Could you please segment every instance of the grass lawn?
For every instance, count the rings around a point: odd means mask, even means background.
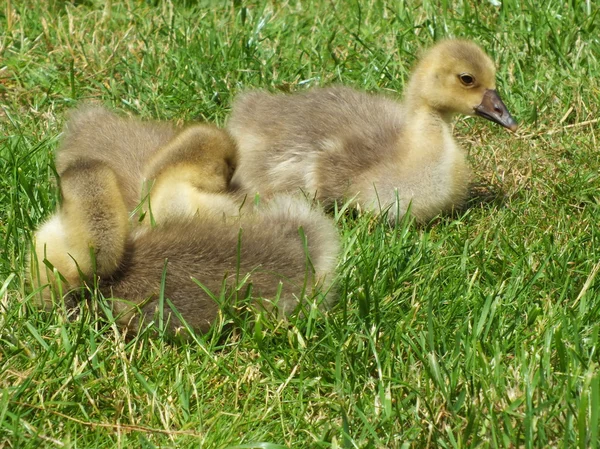
[[[129,0],[106,5],[100,0],[63,1],[3,0],[0,4],[0,322],[0,448],[66,447],[71,448],[155,447],[258,448],[532,447],[593,448],[600,447],[600,153],[596,137],[600,130],[600,4],[595,1],[472,0],[407,2],[402,0],[229,1],[171,2]],[[83,100],[96,100],[122,112],[149,118],[225,122],[232,96],[247,88],[296,91],[336,82],[400,96],[419,50],[446,36],[470,37],[480,43],[498,64],[498,88],[521,127],[516,136],[483,119],[459,117],[454,132],[468,153],[474,172],[473,196],[466,209],[421,227],[406,220],[393,229],[374,217],[335,214],[344,244],[338,279],[339,301],[334,310],[280,323],[262,315],[254,327],[244,324],[231,334],[219,331],[233,319],[225,314],[212,333],[178,345],[145,333],[126,341],[115,326],[90,309],[69,318],[59,304],[53,314],[37,311],[25,282],[24,265],[33,229],[56,208],[58,194],[52,157],[68,110]]]

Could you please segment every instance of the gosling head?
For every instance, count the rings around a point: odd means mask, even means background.
[[[429,107],[438,111],[443,115],[452,115],[456,113],[461,113],[467,115],[477,115],[499,124],[514,132],[518,126],[502,101],[496,89],[495,77],[496,73],[494,64],[488,55],[478,46],[470,41],[460,40],[446,40],[439,43],[427,51],[416,67],[407,90],[408,99],[425,103]]]

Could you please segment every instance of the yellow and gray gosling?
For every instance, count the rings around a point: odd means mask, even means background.
[[[193,330],[205,332],[217,316],[219,306],[197,284],[194,279],[218,296],[223,285],[231,292],[238,289],[244,293],[250,284],[257,306],[270,310],[275,307],[281,317],[293,311],[301,301],[329,290],[334,275],[339,249],[339,239],[334,222],[320,210],[312,207],[305,199],[282,195],[273,198],[253,212],[237,217],[224,219],[212,214],[168,218],[154,227],[144,226],[131,230],[127,211],[116,181],[116,177],[103,162],[74,164],[64,172],[61,184],[63,202],[57,213],[35,233],[35,250],[30,262],[33,286],[41,291],[46,307],[51,307],[52,293],[61,284],[63,293],[76,292],[83,286],[97,282],[104,296],[112,298],[113,312],[120,324],[134,331],[138,329],[140,319],[153,320],[160,296],[162,275],[165,264],[167,272],[164,293]],[[176,332],[183,324],[170,309],[165,312],[171,331]]]
[[[86,104],[71,112],[65,128],[63,138],[56,155],[56,165],[59,176],[68,168],[83,161],[101,162],[113,171],[120,187],[127,210],[131,213],[135,210],[145,213],[145,224],[167,219],[171,215],[193,215],[201,205],[211,207],[202,213],[216,213],[221,210],[228,215],[236,212],[237,203],[232,197],[219,195],[227,190],[236,163],[237,155],[235,144],[226,132],[212,125],[201,124],[179,127],[169,122],[153,121],[144,121],[134,118],[124,118],[100,106]]]
[[[195,279],[218,296],[224,284],[229,292],[251,285],[256,305],[268,309],[275,307],[282,316],[294,310],[298,303],[330,288],[339,251],[339,238],[332,220],[300,198],[278,196],[246,214],[231,217],[227,212],[227,207],[237,208],[237,200],[219,190],[226,188],[230,171],[219,142],[219,133],[193,126],[150,150],[142,145],[138,154],[129,147],[129,166],[117,163],[106,145],[107,133],[101,137],[79,132],[70,121],[70,133],[58,154],[62,201],[58,211],[34,234],[34,249],[30,257],[30,273],[33,286],[41,292],[42,301],[46,307],[52,307],[53,293],[77,292],[85,285],[97,284],[104,295],[112,298],[113,312],[120,324],[134,331],[138,329],[140,319],[147,321],[154,318],[161,289],[162,274],[166,263],[167,274],[164,293],[193,330],[205,332],[218,314],[218,305],[196,284]],[[139,181],[149,175],[155,181],[149,195],[157,197],[158,220],[156,226],[136,226],[129,217],[135,202],[134,198],[142,192],[128,176],[132,169]],[[149,142],[139,123],[134,127],[120,127],[123,119],[116,118],[108,127],[112,136],[136,146],[135,135]],[[164,315],[173,333],[183,325],[169,308]],[[79,154],[72,143],[73,134],[87,145]],[[134,161],[135,154],[148,159],[145,164]]]
[[[421,222],[461,204],[467,196],[470,174],[464,152],[452,137],[450,122],[454,114],[479,115],[515,132],[517,125],[496,91],[495,68],[490,58],[474,43],[463,40],[444,40],[427,51],[415,68],[404,94],[404,101],[400,103],[381,95],[368,94],[345,87],[322,88],[295,95],[275,95],[258,91],[242,94],[234,101],[232,113],[227,126],[238,146],[238,162],[231,185],[241,192],[266,196],[281,192],[303,191],[318,198],[326,207],[336,201],[352,200],[358,208],[379,212],[388,208],[390,220],[404,215],[410,205],[410,212]]]

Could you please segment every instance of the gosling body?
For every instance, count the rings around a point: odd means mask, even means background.
[[[384,96],[364,93],[347,87],[322,88],[295,95],[271,94],[259,91],[242,94],[234,102],[231,116],[227,126],[238,146],[238,165],[231,184],[241,192],[271,196],[277,192],[301,190],[327,205],[350,200],[359,208],[374,211],[389,210],[389,219],[404,215],[408,209],[420,221],[426,221],[439,213],[461,204],[467,195],[470,175],[464,152],[452,137],[450,122],[454,114],[482,115],[512,130],[517,127],[495,90],[495,68],[489,57],[476,44],[460,40],[448,40],[436,45],[425,54],[413,72],[402,104]]]
[[[220,306],[198,284],[217,297],[222,296],[226,306],[241,307],[245,304],[272,311],[283,317],[294,311],[306,299],[318,301],[322,307],[328,307],[334,295],[330,290],[334,275],[339,247],[337,232],[332,221],[319,210],[314,210],[303,198],[277,197],[259,211],[225,222],[214,218],[195,216],[183,221],[167,222],[152,229],[142,229],[135,235],[118,271],[103,283],[102,292],[113,299],[113,312],[120,323],[135,332],[139,328],[140,320],[148,322],[156,317],[162,286],[162,274],[165,267],[167,272],[163,297],[168,298],[190,327],[197,332],[206,332],[217,316]],[[165,305],[164,316],[168,319],[169,329],[176,334],[183,324],[170,307]],[[250,291],[250,302],[243,301]]]
[[[320,210],[316,210],[303,198],[278,196],[251,213],[225,220],[214,215],[182,217],[165,221],[155,227],[140,227],[127,235],[122,232],[123,223],[128,223],[124,207],[103,210],[104,219],[98,220],[98,209],[90,206],[86,199],[79,203],[82,218],[69,215],[63,208],[36,233],[36,257],[31,262],[38,267],[31,272],[34,286],[43,292],[46,308],[52,307],[52,292],[75,293],[83,287],[98,284],[103,295],[111,300],[112,312],[119,324],[135,333],[143,322],[147,323],[156,319],[161,293],[172,303],[176,312],[167,304],[162,315],[170,332],[175,334],[184,328],[180,316],[194,332],[206,332],[217,316],[220,306],[199,284],[217,297],[223,296],[227,306],[251,305],[277,313],[281,318],[293,312],[302,301],[315,299],[322,307],[328,307],[334,295],[330,292],[339,253],[339,240],[334,223]],[[237,301],[246,299],[247,292],[251,295],[250,302]],[[63,191],[70,190],[69,184],[63,184]],[[163,272],[166,268],[166,275],[163,287]]]

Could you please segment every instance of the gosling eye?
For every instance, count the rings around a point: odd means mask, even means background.
[[[475,83],[475,77],[472,75],[468,73],[462,73],[458,75],[458,77],[460,81],[464,86],[469,87],[473,86]]]

